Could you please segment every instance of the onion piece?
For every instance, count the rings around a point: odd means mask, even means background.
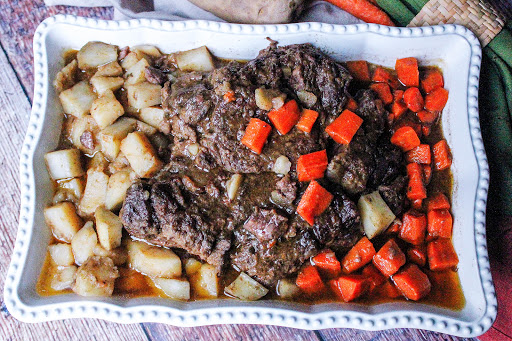
[[[283,155],[280,155],[276,160],[273,167],[273,171],[277,174],[285,175],[288,174],[291,168],[291,163],[287,157]]]

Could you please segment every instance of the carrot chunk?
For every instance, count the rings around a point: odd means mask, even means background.
[[[349,98],[345,107],[347,109],[353,112],[357,110],[358,108],[358,104],[353,98]]]
[[[417,245],[407,250],[407,256],[410,261],[420,266],[425,266],[427,259],[426,251],[426,247],[423,245]]]
[[[412,127],[408,126],[404,126],[397,129],[391,138],[391,142],[401,148],[405,152],[410,150],[420,145],[420,140],[418,135]]]
[[[397,289],[395,285],[390,280],[386,280],[381,286],[379,292],[380,292],[382,296],[389,298],[397,298],[402,296],[401,292]]]
[[[324,284],[316,267],[311,265],[307,265],[298,275],[296,281],[296,285],[305,293],[309,295],[317,295],[323,293],[326,288]]]
[[[370,81],[370,74],[368,65],[367,61],[361,60],[357,60],[359,61],[347,61],[346,64],[348,69],[350,73],[356,80],[363,81]]]
[[[442,193],[441,192],[437,192],[427,199],[427,211],[438,210],[443,210],[441,209],[449,210],[451,206],[450,205],[448,198]]]
[[[390,89],[389,85],[385,83],[375,83],[370,85],[370,89],[371,89],[376,92],[378,96],[382,101],[385,105],[389,104],[393,102],[393,96]]]
[[[406,153],[406,161],[409,163],[430,164],[431,162],[431,153],[430,146],[427,144],[420,144],[420,145],[411,150]]]
[[[425,199],[427,196],[426,190],[423,179],[423,169],[419,164],[415,163],[409,163],[406,168],[407,168],[407,172],[409,179],[407,190],[407,197],[412,200]]]
[[[367,0],[327,0],[329,2],[345,11],[362,20],[369,23],[373,23],[383,25],[391,26],[395,26],[394,24],[387,14],[377,6],[373,4]]]
[[[416,58],[412,57],[397,59],[395,65],[395,69],[397,73],[399,81],[406,86],[411,87],[409,86],[418,87],[419,85],[419,77],[418,62]]]
[[[303,109],[302,114],[296,126],[300,130],[306,133],[310,133],[314,124],[319,116],[318,112],[310,109]]]
[[[425,185],[427,185],[430,183],[432,175],[432,168],[430,164],[422,164],[423,177]]]
[[[328,278],[335,278],[341,274],[341,265],[336,256],[334,252],[330,250],[325,250],[312,258],[313,264],[317,267],[321,274]]]
[[[453,223],[453,219],[450,213],[447,209],[442,209],[440,210],[433,210],[428,212],[427,215],[428,224],[427,228],[430,240],[438,237],[443,238],[451,238],[452,234]]]
[[[309,154],[301,155],[297,162],[297,173],[299,181],[308,181],[318,179],[323,177],[328,164],[328,160],[326,150],[315,152]]]
[[[386,276],[390,276],[397,272],[400,267],[404,265],[406,261],[406,257],[397,244],[394,239],[391,239],[383,245],[381,249],[377,252],[373,258],[373,264]]]
[[[404,91],[403,99],[405,103],[410,110],[414,112],[417,112],[422,110],[424,106],[424,100],[418,88],[416,87],[411,87]]]
[[[329,285],[332,291],[341,299],[346,302],[350,302],[359,297],[364,293],[365,293],[369,286],[369,283],[365,277],[361,275],[346,275],[330,281]]]
[[[372,78],[373,83],[374,82],[385,83],[389,83],[391,79],[391,74],[383,68],[381,67],[377,67],[374,71]]]
[[[373,257],[376,253],[373,245],[366,236],[361,238],[344,257],[341,262],[343,269],[344,273],[348,274],[364,266],[372,261]]]
[[[435,144],[432,148],[433,153],[434,163],[435,170],[440,171],[446,169],[450,167],[452,162],[452,156],[448,145],[446,140],[441,140]]]
[[[420,210],[422,209],[423,201],[422,199],[415,199],[417,200],[412,200],[411,205],[412,208],[416,210]]]
[[[446,239],[442,238],[430,242],[427,246],[427,254],[428,258],[429,268],[434,271],[438,271],[453,268],[458,265],[459,260],[452,243],[450,239]]]
[[[244,135],[242,139],[241,138],[241,143],[258,154],[260,154],[267,139],[272,129],[272,127],[267,123],[261,120],[256,118],[252,118],[249,123],[247,127]]]
[[[422,272],[416,264],[409,264],[392,277],[392,279],[396,286],[407,299],[413,300],[417,301],[426,296],[430,293],[431,289],[431,284],[426,274]]]
[[[388,228],[385,232],[385,234],[395,234],[399,233],[402,223],[400,219],[396,218]]]
[[[349,144],[355,134],[361,125],[363,121],[358,115],[349,110],[344,110],[333,122],[326,127],[325,131],[332,137],[335,142],[342,144]]]
[[[426,125],[422,125],[422,128],[421,126],[423,136],[429,136],[431,132],[431,127]]]
[[[425,93],[429,93],[439,88],[443,88],[444,86],[444,80],[442,75],[440,71],[436,70],[428,70],[425,75],[421,82],[421,86]]]
[[[233,90],[229,90],[231,91],[227,91],[223,96],[224,101],[229,103],[230,102],[234,101],[236,99],[235,94]]]
[[[399,236],[401,239],[414,245],[418,245],[424,242],[425,235],[427,228],[427,219],[424,214],[418,212],[412,211],[408,211],[403,215],[402,222],[402,226],[400,230]]]
[[[316,180],[311,181],[303,195],[297,207],[297,213],[306,221],[311,225],[314,225],[314,218],[324,212],[330,204],[333,198],[333,195],[323,188]]]
[[[439,88],[435,90],[426,95],[425,100],[425,108],[430,111],[437,111],[439,112],[443,110],[448,100],[448,91],[443,88]]]
[[[362,275],[366,277],[369,284],[369,289],[368,287],[370,293],[374,292],[376,288],[386,281],[386,278],[381,274],[379,270],[377,270],[373,264],[368,264],[367,266],[363,268],[362,273]]]
[[[296,100],[291,100],[286,103],[279,109],[272,109],[268,114],[269,119],[279,132],[280,134],[284,135],[288,133],[296,124],[299,120],[300,116],[300,112]]]
[[[430,125],[433,124],[434,124],[438,117],[438,113],[436,112],[432,112],[425,110],[421,110],[416,113],[416,114],[421,123]]]
[[[405,113],[406,113],[408,109],[406,104],[404,103],[403,98],[404,91],[402,90],[395,90],[393,94],[393,102],[391,108],[391,112],[394,116],[394,119],[397,119]]]

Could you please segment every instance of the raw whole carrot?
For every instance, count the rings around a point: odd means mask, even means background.
[[[367,0],[329,0],[327,1],[347,12],[358,18],[368,23],[372,23],[389,26],[395,26],[394,24],[387,14],[378,7],[374,5]]]
[[[400,230],[399,237],[403,240],[411,244],[416,245],[422,244],[425,238],[425,234],[427,229],[427,219],[424,214],[414,211],[407,211],[403,216],[402,221],[402,225]]]
[[[417,245],[407,250],[407,258],[412,262],[420,266],[425,266],[427,259],[426,249],[425,245]]]
[[[443,209],[439,210],[433,210],[428,212],[427,215],[428,225],[427,225],[429,240],[436,238],[451,238],[452,234],[453,223],[453,219],[450,213],[447,209]]]
[[[346,62],[347,67],[351,75],[357,80],[362,81],[366,81],[364,82],[370,81],[370,74],[368,65],[367,61],[361,60],[357,60],[359,61],[350,61]]]
[[[296,126],[300,130],[306,133],[310,133],[314,124],[319,116],[318,112],[310,109],[303,109],[302,114]]]
[[[421,126],[423,136],[429,136],[431,132],[431,127],[427,125],[422,125],[422,128]]]
[[[431,153],[430,146],[427,144],[420,144],[420,145],[414,148],[406,153],[406,161],[409,163],[413,163],[413,162],[421,164],[430,164],[431,162]]]
[[[327,278],[335,278],[341,274],[341,265],[336,256],[334,252],[330,250],[325,250],[313,257],[312,260],[313,264],[317,267],[321,274]]]
[[[395,234],[399,233],[402,223],[400,219],[396,218],[388,228],[385,232],[385,234]]]
[[[404,126],[397,129],[391,138],[391,143],[396,145],[401,148],[404,152],[408,151],[420,145],[420,140],[418,135],[412,127],[408,126]]]
[[[434,124],[438,117],[439,116],[437,112],[432,112],[425,110],[421,110],[416,113],[416,114],[419,120],[424,124]]]
[[[426,95],[425,100],[425,108],[430,111],[436,111],[441,112],[444,108],[448,100],[448,92],[446,89],[442,88],[438,88]]]
[[[307,265],[298,275],[296,281],[296,285],[305,293],[311,296],[320,294],[324,292],[326,288],[322,280],[316,267],[311,265]]]
[[[403,98],[404,91],[402,90],[395,90],[393,93],[393,102],[391,108],[391,112],[394,116],[394,119],[397,119],[405,113],[406,113],[408,109],[406,104],[404,103]]]
[[[409,179],[407,190],[407,197],[411,200],[424,199],[427,197],[426,190],[423,179],[423,169],[419,164],[415,163],[409,163],[406,168],[407,168],[407,172]]]
[[[385,105],[389,104],[393,102],[393,96],[390,89],[389,85],[384,83],[375,83],[370,85],[370,89],[371,89],[376,92],[378,96],[382,101]]]
[[[346,302],[350,302],[359,297],[366,292],[369,286],[369,283],[365,277],[361,275],[345,275],[333,280],[329,281],[329,285],[332,291],[341,299]]]
[[[267,123],[261,120],[256,118],[252,118],[249,123],[247,127],[244,135],[242,139],[241,138],[241,143],[258,154],[260,154],[267,139],[272,129],[272,127]]]
[[[328,207],[333,199],[333,195],[323,188],[316,180],[311,181],[303,195],[297,207],[297,213],[306,221],[311,225],[314,225],[314,218],[324,212]]]
[[[234,101],[236,99],[235,94],[233,90],[229,90],[231,91],[227,91],[223,96],[224,101],[229,103],[230,102]]]
[[[374,82],[385,83],[389,84],[389,83],[391,79],[391,74],[383,68],[381,67],[377,67],[374,71],[372,78],[373,83]]]
[[[427,254],[428,258],[429,268],[434,271],[439,271],[457,267],[459,260],[452,243],[450,239],[441,238],[430,242],[427,246]]]
[[[366,236],[361,238],[344,257],[341,262],[344,273],[348,274],[362,267],[371,262],[373,257],[376,253],[373,245]]]
[[[398,271],[398,269],[406,263],[406,257],[405,255],[394,240],[390,238],[375,255],[373,258],[373,263],[379,271],[383,274],[388,277],[392,275]]]
[[[444,80],[442,75],[440,71],[436,70],[428,70],[421,81],[421,86],[424,92],[428,94],[429,93],[439,88],[443,88],[444,86]]]
[[[424,164],[420,166],[422,166],[423,176],[424,181],[425,185],[428,185],[430,183],[432,176],[432,169],[431,165]]]
[[[451,206],[450,205],[448,198],[443,193],[439,192],[437,192],[429,197],[427,200],[427,211],[438,210],[443,210],[441,209],[449,210]]]
[[[362,275],[366,277],[369,284],[369,286],[368,290],[370,293],[374,292],[376,288],[386,281],[386,278],[381,274],[379,270],[377,270],[373,264],[368,264],[367,266],[363,268],[362,273]]]
[[[309,181],[317,179],[322,178],[326,169],[327,169],[328,161],[326,150],[322,150],[320,151],[311,153],[300,156],[297,162],[297,175],[299,181]]]
[[[390,280],[386,280],[381,286],[379,292],[380,292],[382,296],[389,298],[397,298],[402,296],[401,292],[397,289],[395,285]]]
[[[410,87],[404,91],[403,98],[404,102],[411,111],[416,112],[420,111],[423,109],[424,105],[424,100],[418,88],[416,87]]]
[[[296,124],[299,120],[300,116],[300,112],[296,100],[291,100],[286,103],[279,109],[272,109],[268,114],[269,119],[279,132],[280,134],[284,135],[288,133]]]
[[[398,78],[402,84],[408,87],[419,87],[419,77],[418,62],[416,58],[412,57],[397,59],[395,65],[395,69],[397,73]]]
[[[412,300],[416,301],[426,296],[430,293],[431,289],[431,284],[426,274],[422,272],[416,264],[409,264],[392,277],[392,279],[396,286],[406,298]]]
[[[450,167],[452,162],[452,158],[451,153],[446,140],[441,140],[435,144],[432,148],[434,161],[434,166],[435,170],[440,171],[446,169]]]
[[[325,131],[332,137],[335,142],[342,144],[349,144],[355,134],[363,122],[361,118],[350,110],[344,110],[333,122],[326,127]]]
[[[358,109],[358,105],[356,101],[352,98],[349,98],[345,107],[345,109],[347,109],[353,112],[357,110]]]

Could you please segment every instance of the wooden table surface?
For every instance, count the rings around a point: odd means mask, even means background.
[[[41,0],[34,1],[24,0],[0,0],[0,173],[0,244],[0,288],[2,292],[6,273],[15,240],[18,222],[20,196],[18,167],[20,150],[27,126],[33,92],[32,38],[36,27],[45,18],[60,13],[107,19],[112,18],[112,8],[82,8],[59,6],[47,8]],[[330,329],[318,331],[303,331],[289,328],[258,325],[230,325],[193,328],[183,328],[151,323],[122,325],[94,319],[77,319],[35,324],[27,324],[19,322],[10,316],[1,297],[0,302],[0,340],[246,340],[444,340],[461,340],[449,335],[413,329],[399,329],[377,332],[368,332],[351,329]],[[506,311],[503,315],[500,308],[500,317],[485,340],[507,339],[506,334],[510,335],[511,312]],[[510,297],[512,287],[509,282],[497,282],[500,307],[504,297]],[[497,219],[497,224],[510,234],[512,219]],[[492,265],[501,271],[510,272],[510,267],[501,267],[499,260]]]

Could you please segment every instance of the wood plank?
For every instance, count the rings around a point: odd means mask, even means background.
[[[394,329],[382,331],[371,332],[354,329],[326,329],[318,332],[318,334],[322,340],[331,341],[341,340],[362,341],[368,340],[377,341],[401,341],[426,340],[430,341],[439,340],[449,341],[464,340],[462,339],[451,335],[422,330],[410,329]],[[466,340],[473,340],[478,341],[477,339],[463,339]]]

